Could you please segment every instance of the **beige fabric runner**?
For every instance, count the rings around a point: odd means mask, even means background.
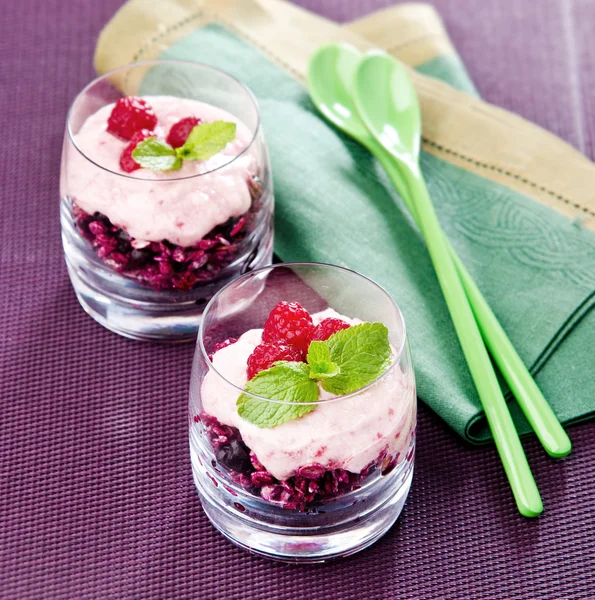
[[[304,83],[308,58],[320,44],[338,41],[349,42],[362,50],[381,47],[412,67],[453,51],[440,19],[434,9],[424,4],[402,4],[373,14],[361,20],[342,26],[338,25],[281,0],[175,0],[163,5],[153,0],[129,0],[101,33],[95,56],[95,67],[99,74],[135,61],[155,59],[174,42],[198,27],[214,21],[226,26],[257,47],[297,79]],[[571,218],[578,218],[585,227],[595,230],[595,165],[569,145],[550,133],[520,117],[452,88],[444,83],[412,71],[412,77],[421,100],[424,131],[424,150],[460,167],[523,193]],[[115,77],[114,82],[123,87],[124,82]]]

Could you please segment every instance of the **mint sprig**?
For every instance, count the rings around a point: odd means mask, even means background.
[[[180,169],[184,160],[206,160],[223,150],[228,143],[234,140],[237,128],[235,123],[220,121],[198,124],[192,129],[184,145],[179,148],[174,148],[156,137],[149,138],[140,142],[132,152],[132,157],[141,167],[157,171],[166,171]]]
[[[175,149],[168,144],[154,137],[141,141],[132,152],[132,157],[141,167],[157,171],[175,170],[180,169],[182,165],[182,161],[177,155]]]
[[[301,417],[315,409],[316,404],[303,404],[316,402],[319,397],[318,381],[326,391],[336,395],[343,395],[355,392],[378,378],[391,365],[391,348],[388,337],[388,329],[381,323],[362,323],[337,332],[324,341],[312,341],[307,356],[307,363],[281,361],[266,370],[262,371],[246,383],[245,392],[237,400],[238,413],[242,418],[262,428],[272,427]],[[268,400],[278,400],[288,403],[272,402]]]
[[[329,345],[325,342],[319,341],[312,341],[309,347],[307,357],[307,362],[310,367],[309,378],[316,380],[323,380],[329,378],[335,377],[340,374],[340,367],[331,360]]]
[[[186,160],[205,160],[216,154],[225,148],[225,146],[235,138],[236,132],[236,124],[230,122],[217,121],[210,123],[203,123],[194,127],[190,133],[184,145],[177,150],[178,156]]]
[[[340,371],[335,377],[322,379],[322,385],[325,390],[336,395],[342,395],[354,392],[375,380],[391,365],[391,350],[388,338],[388,329],[381,323],[363,323],[335,333],[324,342],[328,347],[331,361],[339,366]]]
[[[240,395],[237,401],[238,413],[242,418],[263,428],[274,427],[290,420],[296,419],[310,412],[315,408],[315,404],[302,404],[306,402],[316,402],[319,392],[317,383],[309,377],[309,367],[306,363],[279,361],[272,367],[259,373],[246,384],[246,391],[263,397],[283,401],[289,403],[273,402],[245,394]]]

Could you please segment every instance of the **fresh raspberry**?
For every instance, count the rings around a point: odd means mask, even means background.
[[[327,318],[322,321],[316,326],[312,340],[313,341],[325,341],[333,334],[350,327],[350,325],[341,319],[333,318]]]
[[[151,106],[144,100],[140,98],[130,96],[119,99],[113,109],[108,119],[108,125],[107,130],[111,133],[125,140],[131,140],[135,133],[143,129],[151,131],[154,129],[157,123],[157,118]]]
[[[190,133],[195,126],[201,123],[201,119],[194,117],[187,117],[179,121],[172,126],[167,137],[166,142],[174,148],[182,147],[185,143]]]
[[[256,374],[271,367],[276,361],[302,361],[302,352],[294,347],[276,343],[262,343],[254,349],[247,362],[247,373],[248,379],[252,379]]]
[[[237,338],[230,337],[223,341],[216,344],[215,345],[211,354],[209,354],[209,358],[212,362],[213,355],[220,350],[237,342]]]
[[[150,137],[155,137],[153,133],[146,129],[135,132],[129,143],[122,152],[120,159],[120,167],[125,173],[130,173],[142,167],[132,158],[132,153],[138,144],[142,141]]]
[[[264,342],[271,342],[280,341],[286,344],[294,346],[304,353],[306,352],[315,330],[310,314],[297,302],[287,302],[281,301],[274,307],[265,323],[262,338]]]

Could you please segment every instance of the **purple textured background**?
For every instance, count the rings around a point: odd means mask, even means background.
[[[593,423],[571,428],[575,452],[563,462],[548,459],[533,438],[524,443],[547,510],[538,521],[523,520],[516,512],[494,449],[468,448],[422,405],[420,409],[419,441],[414,485],[402,518],[383,540],[362,554],[330,565],[299,567],[271,563],[236,549],[213,530],[202,512],[191,480],[186,431],[186,397],[193,347],[142,344],[122,339],[98,326],[78,308],[63,262],[59,237],[58,188],[61,143],[66,111],[74,96],[93,76],[91,58],[97,34],[122,0],[5,0],[0,18],[2,142],[0,146],[1,201],[0,338],[0,599],[92,598],[308,599],[479,598],[595,598],[594,524],[595,427]],[[592,158],[595,153],[595,6],[591,0],[434,0],[481,94],[490,101],[520,113],[565,138]],[[389,4],[390,0],[302,0],[302,5],[341,22]]]

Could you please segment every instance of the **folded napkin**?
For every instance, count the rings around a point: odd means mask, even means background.
[[[322,43],[347,40],[363,50],[380,46],[417,70],[412,75],[422,103],[424,134],[422,168],[444,229],[562,422],[577,422],[595,414],[595,311],[590,310],[595,304],[595,166],[561,140],[518,117],[480,101],[434,10],[423,4],[404,4],[342,27],[279,0],[130,0],[100,34],[95,63],[99,73],[132,62],[160,57],[195,60],[211,64],[236,76],[251,88],[259,100],[265,134],[271,154],[276,198],[276,253],[285,261],[317,261],[344,265],[368,275],[388,289],[404,312],[414,359],[419,396],[465,439],[477,443],[490,438],[484,416],[422,238],[379,165],[363,148],[327,124],[311,103],[304,82],[308,56]],[[510,407],[520,433],[530,431],[513,399]],[[124,89],[128,93],[150,92],[149,85]],[[119,86],[132,84],[114,79]]]

